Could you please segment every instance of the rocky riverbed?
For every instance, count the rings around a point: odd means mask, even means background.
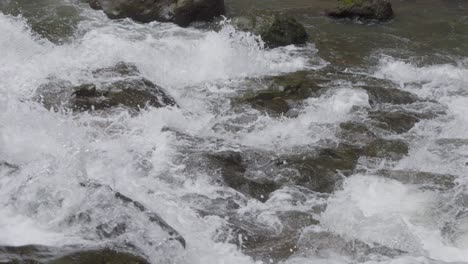
[[[214,263],[279,263],[283,264],[334,263],[442,264],[468,262],[468,87],[468,4],[461,0],[415,0],[411,1],[357,0],[255,0],[149,1],[119,0],[4,0],[0,2],[0,166],[0,263],[86,264],[91,263]]]

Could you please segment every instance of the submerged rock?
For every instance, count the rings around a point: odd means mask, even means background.
[[[273,48],[281,46],[305,44],[308,39],[308,35],[304,26],[293,17],[285,14],[268,12],[260,12],[256,11],[244,16],[237,17],[232,20],[235,27],[241,30],[253,32],[255,34],[259,35],[265,43],[267,47]]]
[[[365,90],[368,94],[369,98],[369,104],[372,106],[383,103],[396,104],[411,104],[416,102],[419,100],[417,96],[413,94],[399,89],[393,88],[388,88],[377,86],[362,86],[361,88]]]
[[[278,166],[289,166],[296,169],[299,173],[295,178],[291,179],[293,183],[310,189],[314,191],[325,193],[331,193],[335,188],[336,183],[340,180],[342,176],[346,176],[351,175],[355,168],[358,160],[363,151],[362,147],[346,144],[341,144],[334,148],[325,148],[318,150],[316,154],[296,155],[282,158],[277,161]]]
[[[394,14],[392,7],[390,2],[386,0],[338,0],[338,7],[332,10],[327,11],[327,15],[334,18],[349,18],[353,19],[355,18],[367,20],[387,21],[393,18]]]
[[[220,167],[222,171],[222,176],[226,185],[238,191],[261,201],[266,201],[271,193],[279,188],[279,185],[273,181],[264,178],[260,179],[254,179],[246,176],[247,166],[241,153],[233,151],[226,151],[217,153],[209,155],[214,163]]]
[[[281,76],[269,77],[264,80],[267,84],[267,89],[256,92],[252,92],[248,93],[242,97],[234,100],[235,103],[246,103],[259,110],[269,112],[267,113],[275,115],[282,114],[286,114],[290,109],[292,104],[298,101],[311,97],[316,97],[320,96],[325,88],[319,85],[313,78],[309,78],[307,71],[301,71]]]
[[[407,132],[418,122],[419,122],[419,118],[407,113],[399,111],[375,111],[369,113],[369,118],[374,121],[375,125],[380,128],[400,134]]]
[[[306,212],[296,211],[280,211],[275,213],[283,228],[279,232],[270,226],[266,226],[258,223],[253,219],[247,219],[236,217],[229,220],[229,224],[230,230],[226,231],[232,233],[230,242],[239,245],[243,253],[250,256],[256,261],[262,261],[266,263],[277,263],[282,260],[286,259],[296,252],[297,248],[297,242],[300,238],[300,234],[303,228],[313,225],[317,225],[319,222]]]
[[[106,263],[121,264],[148,264],[149,262],[142,257],[126,252],[122,252],[107,248],[99,249],[87,249],[79,250],[68,248],[63,249],[36,245],[29,245],[25,246],[16,247],[6,246],[0,246],[0,263],[32,263],[37,264],[41,263],[56,264],[87,264],[91,263],[102,264]]]
[[[20,16],[26,19],[28,24],[33,31],[43,37],[55,43],[63,43],[67,41],[73,36],[75,31],[78,27],[79,22],[82,20],[79,9],[70,3],[65,1],[55,0],[22,0],[6,1],[2,0],[0,3],[0,13],[3,13],[7,15]]]
[[[419,171],[409,170],[381,170],[376,173],[381,176],[399,181],[405,184],[419,185],[422,189],[437,190],[444,191],[452,189],[456,186],[456,181],[457,177],[453,175],[447,174],[440,174],[436,173]]]
[[[406,252],[375,243],[363,242],[362,240],[345,238],[333,233],[325,231],[305,230],[302,234],[297,244],[299,253],[306,252],[313,252],[318,256],[328,256],[335,253],[351,258],[357,262],[362,262],[371,261],[371,258],[365,258],[368,256],[374,256],[379,255],[389,257],[395,257],[406,253]]]
[[[225,12],[224,0],[96,0],[102,9],[107,16],[112,19],[130,18],[136,21],[145,23],[154,21],[165,22],[173,22],[184,27],[188,26],[191,22],[198,21],[209,21],[216,17],[223,15]],[[92,0],[89,5],[95,2]]]
[[[40,86],[37,90],[36,98],[48,109],[68,108],[77,111],[101,110],[116,107],[123,107],[138,111],[141,108],[148,106],[157,107],[174,106],[175,102],[173,98],[166,94],[164,90],[150,81],[142,77],[135,66],[119,62],[116,66],[107,68],[99,69],[93,72],[96,82],[74,86],[69,82],[57,79],[53,79],[48,83]]]

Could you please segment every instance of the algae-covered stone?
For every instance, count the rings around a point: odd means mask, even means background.
[[[308,39],[308,35],[304,26],[293,17],[285,14],[269,12],[260,12],[256,11],[246,15],[234,18],[233,21],[234,26],[240,30],[249,31],[260,36],[265,43],[267,47],[273,48],[281,46],[305,44]]]
[[[367,20],[387,21],[393,18],[394,14],[392,7],[390,2],[386,0],[338,0],[338,5],[335,9],[327,11],[327,15],[334,18],[355,18]]]

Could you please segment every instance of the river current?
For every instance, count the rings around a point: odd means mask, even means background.
[[[184,29],[169,23],[138,24],[130,20],[109,20],[102,12],[91,10],[84,2],[68,0],[44,0],[38,1],[0,0],[0,73],[0,246],[40,245],[57,248],[90,248],[106,246],[127,250],[145,257],[151,263],[229,264],[268,263],[300,264],[311,263],[468,263],[468,5],[462,1],[394,1],[397,16],[393,21],[383,24],[364,24],[354,21],[333,21],[323,16],[324,1],[239,1],[229,4],[234,13],[253,5],[280,9],[289,8],[307,28],[311,36],[308,45],[266,49],[257,36],[236,30],[225,20],[217,31],[201,27]],[[403,141],[408,147],[407,153],[398,159],[360,157],[352,173],[343,176],[331,192],[314,191],[299,184],[283,184],[263,199],[257,199],[223,184],[220,169],[209,166],[203,155],[232,151],[245,153],[249,176],[283,182],[295,167],[284,160],[285,168],[277,169],[271,165],[273,159],[302,155],[342,143],[340,125],[347,122],[367,123],[380,138]],[[135,115],[121,109],[104,115],[47,110],[35,98],[38,87],[56,78],[79,84],[91,78],[93,70],[112,66],[121,61],[134,64],[145,78],[163,87],[177,102],[178,107],[148,108]],[[235,104],[235,98],[265,89],[265,78],[290,75],[299,72],[326,86],[327,91],[315,97],[309,97],[294,105],[287,115],[273,115],[249,106]],[[93,182],[107,186],[137,201],[160,216],[186,239],[186,249],[167,237],[167,233],[138,210],[118,201],[108,189],[83,186],[82,182]],[[405,132],[395,133],[373,127],[372,111],[397,111],[414,114],[419,120]],[[410,104],[372,103],[365,87],[373,85],[409,92],[421,99]],[[272,237],[252,244],[245,241],[239,229]],[[287,245],[289,234],[297,234],[286,253],[276,254],[274,242]],[[125,232],[106,235],[116,228],[124,222]]]

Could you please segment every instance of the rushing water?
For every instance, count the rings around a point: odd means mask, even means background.
[[[307,25],[312,40],[307,46],[264,49],[256,36],[235,30],[228,22],[218,31],[191,28],[183,29],[171,24],[152,23],[141,25],[128,20],[113,21],[79,1],[57,0],[26,1],[0,0],[0,124],[0,246],[42,245],[63,248],[68,246],[79,247],[117,246],[144,256],[153,263],[253,263],[257,261],[292,263],[468,263],[468,4],[457,0],[393,1],[397,16],[394,21],[378,25],[328,20],[321,11],[330,6],[329,1],[232,1],[229,6],[234,14],[252,6],[288,9]],[[348,121],[371,123],[368,111],[372,109],[405,111],[425,117],[407,132],[398,134],[376,130],[379,136],[406,141],[410,151],[401,159],[359,159],[357,169],[342,181],[331,194],[315,192],[299,186],[287,184],[271,193],[265,202],[246,196],[220,182],[220,171],[205,164],[204,154],[232,150],[260,155],[250,161],[256,175],[266,175],[280,181],[289,175],[284,170],[268,172],[272,168],[259,164],[280,155],[302,155],[339,142],[339,124]],[[91,78],[93,70],[111,66],[122,61],[135,64],[144,77],[165,88],[180,107],[150,108],[135,116],[123,111],[106,115],[49,111],[33,99],[39,86],[50,81],[51,76],[78,84]],[[262,90],[264,77],[289,74],[304,71],[330,88],[318,97],[309,98],[294,106],[294,114],[283,116],[268,115],[247,106],[238,107],[232,100],[248,91]],[[280,244],[287,243],[278,234],[291,230],[300,234],[286,256],[277,258],[274,243],[261,248],[257,255],[244,249],[242,239],[233,231],[241,226],[246,229],[250,226],[272,236]],[[107,185],[141,203],[164,219],[186,239],[186,249],[167,237],[166,232],[140,212],[118,201],[108,189],[82,187],[86,181]],[[363,85],[376,85],[410,92],[420,97],[421,101],[405,105],[371,105]],[[117,235],[103,235],[95,230],[110,229],[126,224],[125,232]],[[301,224],[292,212],[308,215],[317,223]],[[381,170],[391,171],[392,176],[382,177]]]

